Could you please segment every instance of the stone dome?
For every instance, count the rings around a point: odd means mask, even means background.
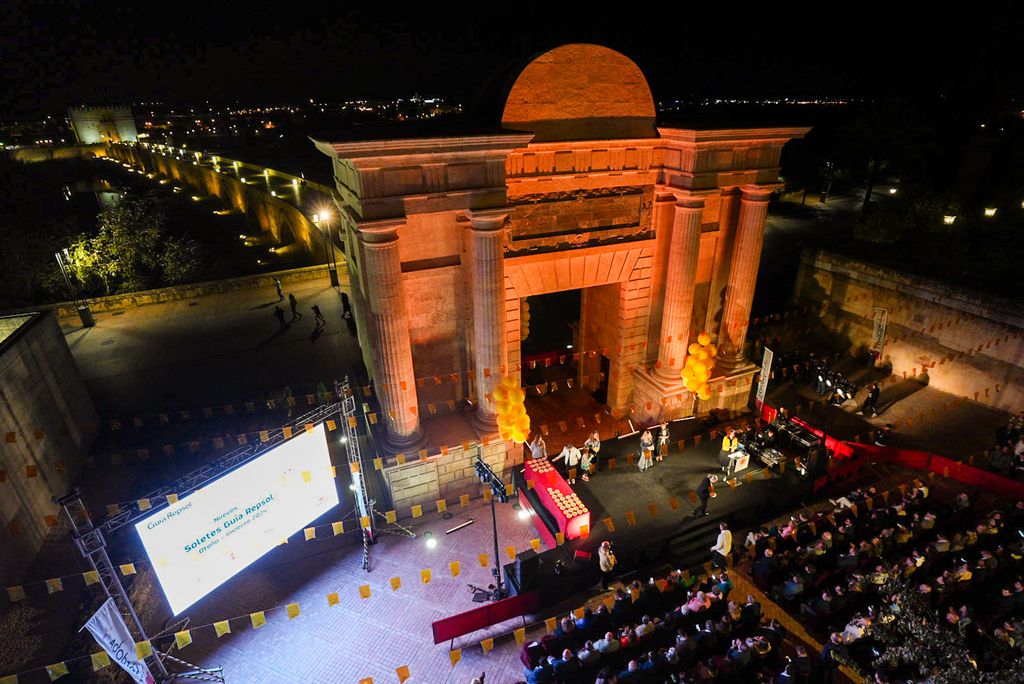
[[[657,137],[653,97],[644,75],[635,63],[620,53],[605,47],[591,44],[568,44],[539,55],[519,73],[506,98],[501,123],[504,129],[534,132],[536,142]]]

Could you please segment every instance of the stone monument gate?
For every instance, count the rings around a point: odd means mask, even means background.
[[[418,449],[432,438],[424,423],[468,400],[475,406],[470,428],[480,437],[495,433],[495,409],[490,390],[505,374],[520,374],[520,299],[540,294],[580,288],[582,304],[574,361],[583,384],[594,384],[602,366],[607,369],[607,405],[614,415],[633,414],[640,422],[746,405],[755,366],[742,356],[770,195],[779,185],[779,158],[786,141],[805,135],[806,128],[699,130],[655,126],[655,105],[642,71],[627,57],[601,46],[573,43],[540,55],[521,71],[506,92],[499,128],[456,136],[313,142],[332,160],[349,261],[359,341],[385,411],[389,449],[397,453]],[[721,349],[708,401],[699,401],[684,389],[680,376],[688,344],[706,329]]]

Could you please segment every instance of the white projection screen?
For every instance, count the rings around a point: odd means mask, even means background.
[[[178,615],[282,542],[339,503],[337,488],[333,477],[324,427],[321,423],[314,430],[302,433],[136,524],[136,528],[173,613]]]

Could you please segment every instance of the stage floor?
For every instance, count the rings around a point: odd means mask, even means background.
[[[789,469],[784,473],[768,472],[753,458],[750,467],[736,474],[738,485],[734,488],[721,481],[716,484],[717,497],[709,501],[707,518],[696,518],[689,513],[694,506],[691,495],[707,473],[722,475],[718,460],[721,439],[704,437],[699,446],[694,446],[693,435],[708,432],[697,420],[673,422],[671,429],[672,438],[668,455],[643,473],[637,468],[635,455],[639,445],[640,434],[602,441],[601,470],[586,483],[578,478],[572,487],[591,512],[591,536],[587,539],[575,540],[561,548],[565,563],[575,549],[594,551],[604,539],[613,539],[620,563],[627,567],[631,566],[629,555],[714,520],[727,520],[733,529],[756,524],[781,508],[800,505],[800,497],[810,492],[810,483],[802,481]],[[680,439],[686,439],[686,446],[681,452],[677,446]],[[609,469],[610,458],[616,459],[615,469]],[[627,463],[627,455],[634,454],[632,466]],[[611,529],[604,521],[611,518]],[[631,525],[629,513],[636,522]],[[647,552],[645,560],[653,560]]]

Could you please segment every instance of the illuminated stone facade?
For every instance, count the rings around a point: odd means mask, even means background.
[[[768,196],[778,186],[779,154],[788,140],[805,135],[804,128],[702,130],[656,127],[654,102],[639,67],[619,53],[595,45],[567,45],[531,61],[506,92],[501,131],[481,135],[347,142],[313,141],[332,160],[347,247],[360,344],[383,405],[392,451],[407,451],[433,440],[421,420],[470,400],[476,407],[472,422],[477,435],[494,429],[490,389],[503,375],[520,373],[520,301],[527,296],[581,288],[582,308],[574,359],[582,385],[596,386],[604,358],[610,411],[619,416],[631,413],[642,421],[746,404],[754,368],[742,354],[760,254]],[[696,404],[678,378],[687,346],[702,329],[711,333],[726,355],[711,384],[712,398]]]
[[[130,107],[74,107],[69,109],[70,121],[78,142],[82,144],[108,143],[115,142],[133,142],[138,140],[136,127]]]

